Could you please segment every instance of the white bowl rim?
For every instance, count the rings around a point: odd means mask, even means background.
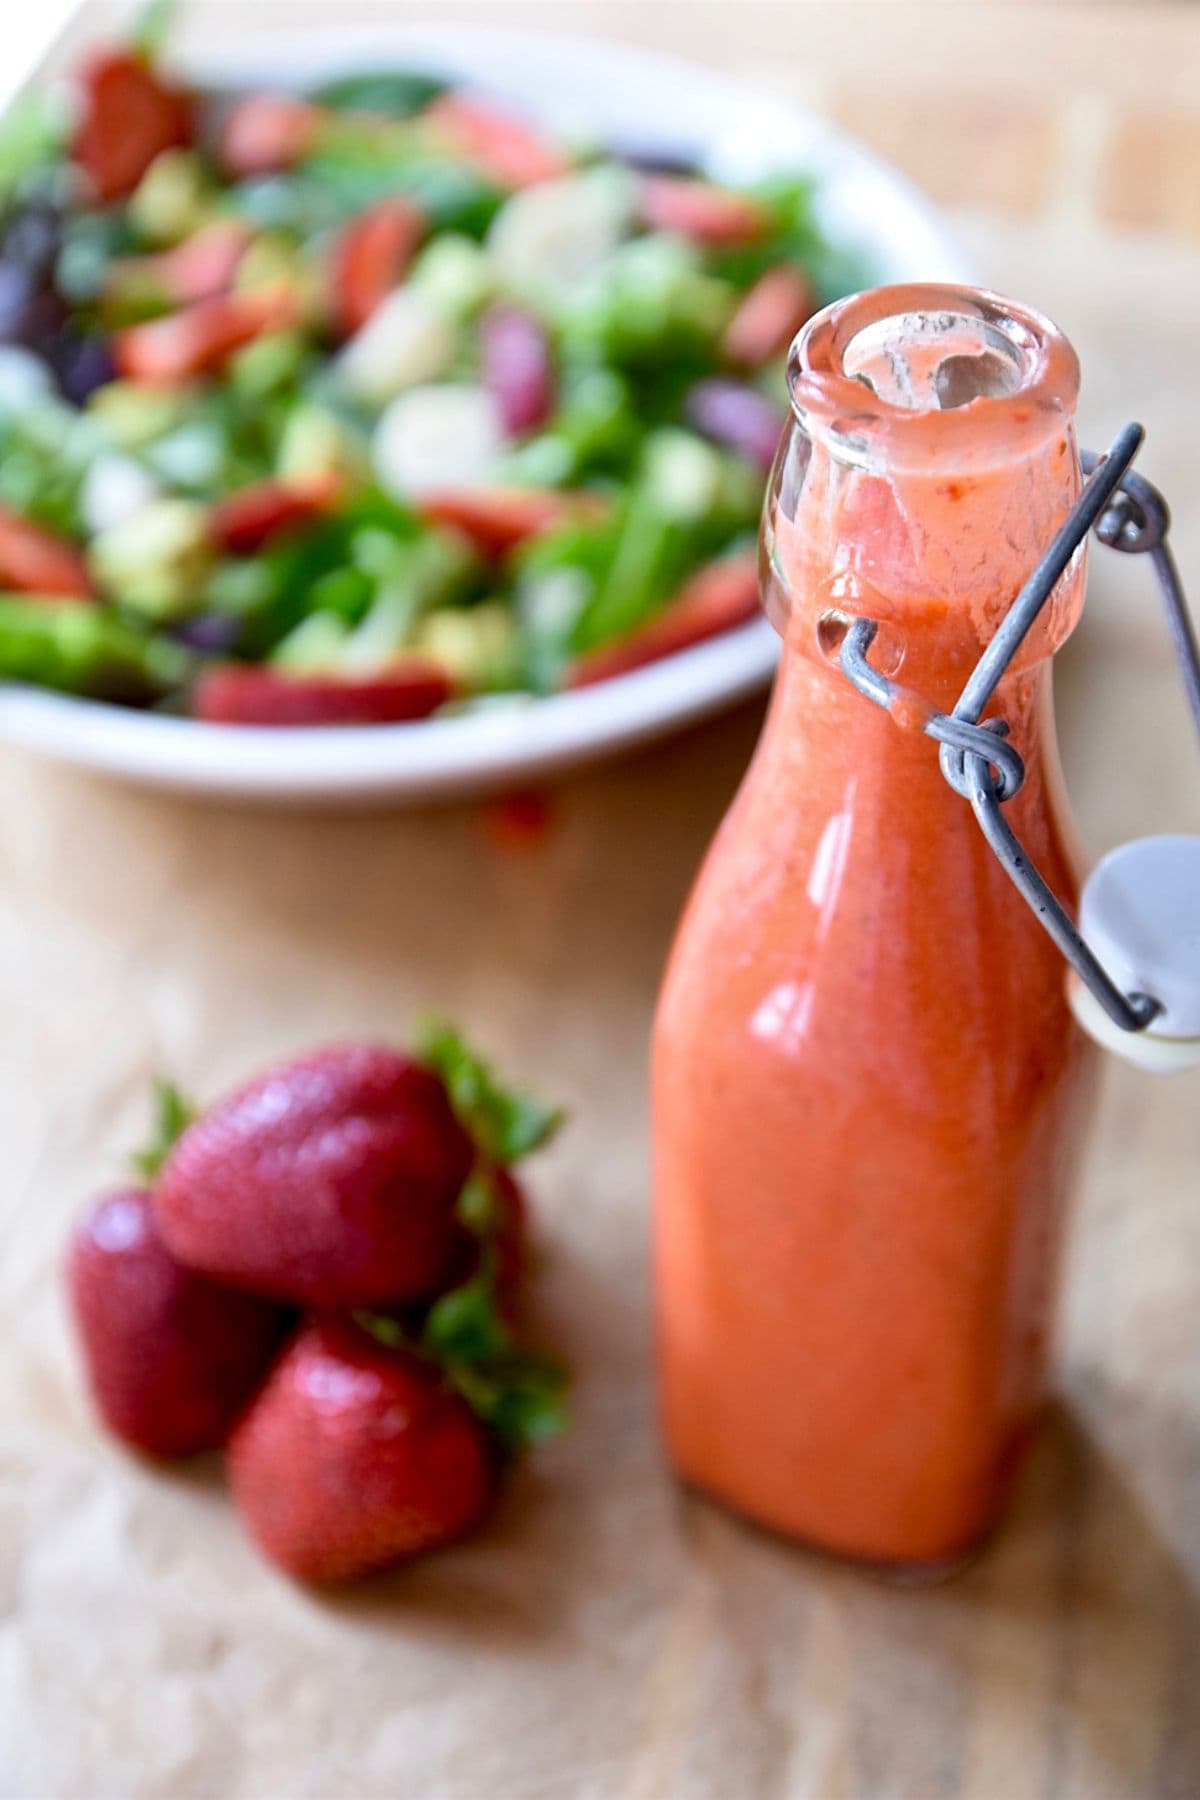
[[[331,802],[392,798],[414,801],[482,791],[547,776],[688,725],[759,690],[769,681],[778,657],[778,638],[764,619],[595,687],[410,724],[328,728],[261,728],[214,725],[11,684],[0,684],[0,739],[37,753],[153,786],[246,799]],[[806,141],[802,165],[826,183],[862,183],[887,198],[889,227],[910,230],[929,259],[928,278],[969,281],[972,274],[930,202],[892,166],[806,108],[677,55],[571,32],[512,30],[484,25],[355,22],[345,27],[306,27],[290,35],[260,27],[188,45],[185,21],[179,68],[193,79],[217,84],[266,77],[285,86],[360,67],[376,53],[437,65],[467,85],[511,90],[511,82],[494,76],[513,60],[552,71],[583,57],[591,80],[604,68],[613,80],[650,80],[672,100],[668,112],[699,100],[748,121],[766,114]],[[691,145],[701,156],[715,154],[716,138]],[[895,278],[917,278],[917,269],[896,267]],[[651,126],[644,139],[671,135]]]

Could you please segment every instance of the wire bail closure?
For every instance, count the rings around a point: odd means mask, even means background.
[[[1082,452],[1081,461],[1087,479],[1077,500],[983,652],[950,714],[933,708],[915,695],[925,714],[924,732],[940,744],[939,763],[945,781],[971,804],[984,836],[1017,889],[1110,1019],[1124,1032],[1142,1032],[1164,1008],[1152,994],[1123,992],[1101,964],[1012,831],[1002,810],[1025,783],[1025,767],[1004,719],[980,717],[1080,545],[1091,530],[1112,549],[1151,557],[1196,728],[1200,733],[1200,648],[1168,542],[1169,512],[1159,491],[1129,469],[1145,437],[1141,424],[1129,423],[1120,430],[1105,456]],[[860,693],[886,710],[910,691],[872,666],[867,656],[879,629],[878,621],[859,617],[845,634],[840,651],[841,670]]]

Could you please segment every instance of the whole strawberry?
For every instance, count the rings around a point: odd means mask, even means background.
[[[67,1271],[69,1297],[93,1400],[107,1427],[131,1446],[158,1457],[184,1456],[221,1445],[280,1345],[287,1316],[278,1306],[226,1288],[179,1264],[161,1241],[149,1192],[131,1187],[101,1197],[80,1221],[70,1243]]]
[[[349,1044],[328,1047],[270,1070],[217,1104],[186,1130],[167,1159],[155,1193],[159,1222],[166,1243],[180,1260],[229,1282],[319,1309],[349,1308],[419,1297],[436,1289],[454,1246],[456,1199],[475,1158],[475,1146],[455,1118],[440,1077],[420,1063],[385,1046]]]
[[[228,1444],[228,1470],[235,1503],[252,1538],[272,1561],[298,1579],[324,1584],[347,1581],[462,1537],[484,1519],[495,1494],[496,1465],[488,1435],[478,1419],[432,1364],[406,1351],[388,1349],[351,1321],[325,1319],[309,1323],[295,1336]]]

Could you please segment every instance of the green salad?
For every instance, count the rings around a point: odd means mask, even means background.
[[[70,104],[32,95],[0,121],[0,678],[227,723],[275,725],[397,721],[605,680],[744,622],[756,607],[754,541],[762,490],[786,412],[785,353],[815,306],[861,280],[816,228],[810,183],[800,175],[723,188],[688,163],[553,139],[493,99],[408,69],[373,71],[303,93],[191,91],[165,71],[150,27],[134,41],[92,53],[76,73]]]

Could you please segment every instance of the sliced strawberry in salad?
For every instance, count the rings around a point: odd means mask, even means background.
[[[169,298],[179,306],[223,293],[229,288],[250,239],[249,229],[237,220],[219,220],[201,229],[161,256],[157,265],[164,279]]]
[[[437,97],[423,113],[422,121],[434,142],[473,163],[483,174],[505,189],[519,189],[564,173],[571,165],[568,157],[538,131],[492,105],[466,94],[450,92]]]
[[[406,722],[426,717],[454,696],[454,684],[445,669],[431,659],[411,654],[372,675],[356,677],[327,674],[288,674],[270,666],[226,665],[207,670],[199,679],[193,697],[193,714],[206,722],[263,726],[316,726]]]
[[[345,489],[341,475],[331,472],[302,479],[257,483],[233,493],[212,507],[208,522],[209,541],[237,556],[250,555],[277,536],[304,526],[332,510]]]
[[[330,260],[330,280],[332,309],[336,326],[343,336],[350,337],[366,323],[389,293],[400,283],[429,225],[423,210],[413,201],[397,194],[378,202],[345,226],[333,245]]]
[[[131,50],[119,49],[97,53],[84,68],[80,82],[82,108],[72,152],[74,161],[83,171],[98,201],[109,202],[125,197],[135,189],[152,162],[162,151],[190,144],[193,130],[193,101],[186,92],[164,80],[143,57]]]
[[[708,247],[726,247],[752,242],[765,234],[769,222],[763,207],[753,198],[696,178],[654,174],[643,176],[639,192],[639,211],[644,223],[652,229],[674,233]]]
[[[117,294],[133,283],[146,290],[157,290],[163,301],[179,307],[222,294],[229,288],[250,239],[250,231],[241,221],[218,220],[202,227],[172,248],[152,256],[117,259],[109,268],[105,291]]]
[[[748,552],[711,562],[692,576],[662,612],[622,640],[581,655],[567,671],[566,686],[577,689],[622,675],[725,632],[753,617],[758,608],[756,554]]]
[[[153,385],[172,385],[218,370],[230,356],[265,332],[284,329],[295,321],[299,309],[295,295],[281,287],[201,299],[164,318],[128,327],[114,335],[113,348],[118,372],[127,379]]]
[[[227,173],[239,179],[289,170],[315,146],[325,117],[322,107],[292,95],[263,93],[249,96],[233,106],[221,133],[217,151],[218,162]]]
[[[788,347],[793,337],[814,311],[816,302],[812,284],[801,271],[790,265],[781,265],[765,272],[741,300],[726,329],[722,342],[724,353],[730,361],[747,368],[757,368]]]
[[[604,495],[546,489],[501,488],[440,490],[421,497],[419,511],[428,522],[450,527],[463,533],[488,557],[503,557],[517,546],[567,522],[603,518],[610,507]]]
[[[43,528],[4,508],[0,508],[0,588],[56,600],[86,600],[94,597],[94,587],[83,558],[75,547]]]

